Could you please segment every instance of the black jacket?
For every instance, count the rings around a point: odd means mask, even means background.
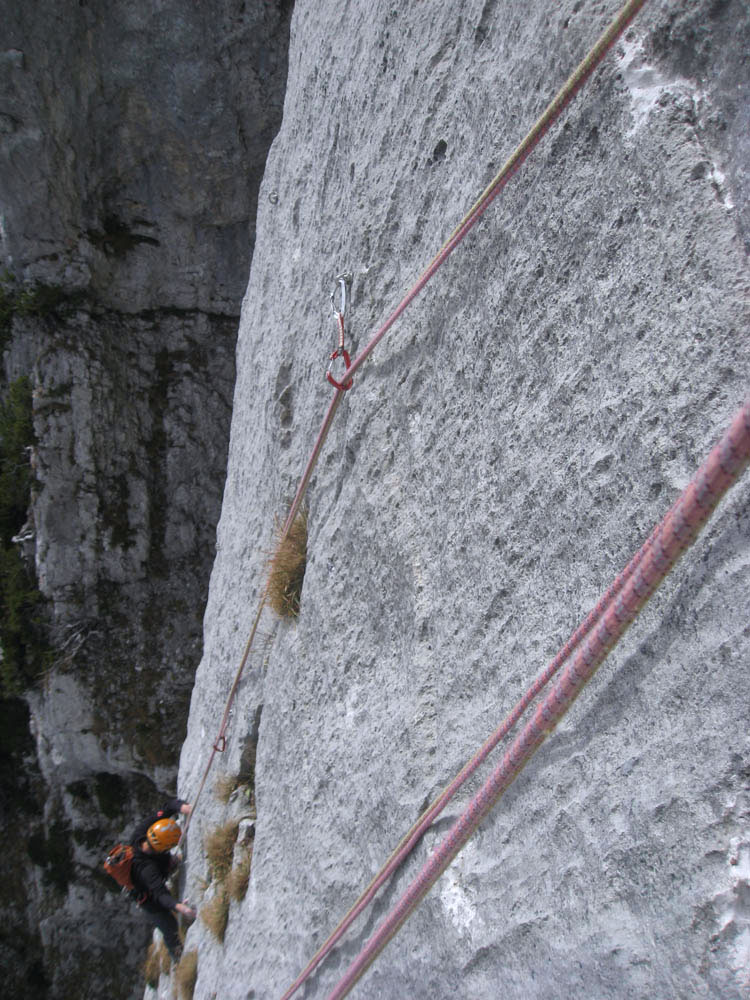
[[[142,851],[140,845],[146,838],[147,832],[151,825],[161,819],[177,815],[184,800],[176,798],[168,801],[160,811],[143,820],[135,829],[131,841],[134,851],[134,855],[131,870],[131,875],[135,888],[135,896],[141,902],[150,903],[161,909],[171,911],[176,907],[177,903],[167,889],[166,880],[176,865],[175,859],[169,851],[158,854],[149,854]]]

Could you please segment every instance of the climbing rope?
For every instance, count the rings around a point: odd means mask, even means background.
[[[347,292],[352,280],[351,274],[344,273],[336,277],[336,283],[330,297],[332,310],[338,331],[338,346],[330,356],[326,378],[337,390],[330,404],[302,477],[293,503],[285,521],[277,543],[277,549],[281,547],[288,537],[305,495],[313,471],[323,447],[344,392],[351,388],[353,381],[351,377],[340,383],[331,375],[331,366],[338,357],[343,359],[345,366],[345,378],[351,362],[350,356],[345,347],[345,317],[347,310]],[[196,793],[192,800],[192,808],[181,835],[181,842],[186,843],[187,834],[217,754],[226,750],[226,735],[233,705],[247,664],[269,595],[271,583],[269,578],[262,593],[250,633],[232,683],[225,705],[220,725]],[[339,295],[337,306],[336,296],[337,291]]]
[[[224,753],[226,746],[226,735],[231,711],[252,647],[268,597],[270,586],[270,579],[262,594],[253,624],[238,668],[235,675],[225,706],[220,726],[197,791],[191,802],[191,811],[187,818],[181,837],[181,842],[186,842],[187,834],[192,820],[196,812],[198,803],[206,783],[217,753]],[[291,525],[287,522],[282,533],[281,542],[285,539],[289,532]]]
[[[387,332],[424,288],[442,265],[466,236],[576,95],[620,37],[644,4],[646,0],[629,0],[600,36],[526,136],[472,206],[422,274],[352,363],[347,365],[347,374],[351,379]],[[346,930],[367,905],[382,884],[400,864],[434,819],[461,786],[495,747],[526,708],[528,702],[515,714],[519,706],[513,712],[514,719],[501,734],[506,722],[490,737],[485,745],[427,810],[402,840],[386,863],[282,998],[288,1000],[334,946]],[[302,501],[312,468],[309,464],[305,474],[291,510],[294,515]],[[327,434],[333,415],[329,409],[320,432]],[[559,667],[559,662],[529,701],[537,694]],[[340,391],[331,404],[332,409],[340,400]]]
[[[422,274],[352,363],[348,371],[352,377],[369,356],[385,334],[422,290],[470,231],[571,102],[644,5],[647,0],[628,0],[618,14],[604,31],[523,140],[469,210]]]
[[[385,335],[424,288],[470,231],[570,103],[645,4],[646,0],[628,0],[599,38],[526,136],[462,219],[425,270],[346,370],[350,381]],[[338,388],[330,404],[290,509],[288,520],[293,521],[301,505],[314,468],[326,439],[342,396],[342,389]]]
[[[313,471],[323,447],[344,392],[351,388],[353,376],[388,331],[472,228],[581,88],[644,4],[646,0],[629,0],[520,145],[462,220],[427,268],[353,362],[344,346],[344,315],[346,307],[346,285],[342,282],[340,289],[341,310],[332,303],[339,330],[339,345],[332,354],[326,376],[336,392],[329,406],[281,534],[280,544],[284,541],[299,510]],[[370,900],[383,882],[402,861],[450,799],[516,722],[526,708],[593,628],[606,621],[614,598],[633,575],[651,544],[651,539],[630,563],[568,643],[501,725],[406,835],[384,867],[300,977],[285,995],[284,1000],[292,994],[327,953]],[[231,708],[251,650],[268,594],[266,586],[227,702],[218,735],[194,802],[195,807],[206,782],[215,754],[224,751]],[[346,366],[342,379],[333,378],[331,364],[340,357]],[[331,996],[344,995],[374,959],[376,951],[343,992]],[[376,949],[381,950],[397,928]],[[399,921],[398,926],[408,917],[408,913]]]
[[[386,334],[466,236],[592,74],[643,5],[646,0],[628,0],[618,15],[604,32],[528,134],[464,217],[425,270],[353,362],[344,346],[344,315],[346,311],[346,290],[351,276],[339,275],[340,308],[336,308],[334,291],[331,298],[333,310],[339,327],[339,345],[330,358],[331,364],[338,356],[344,360],[346,381],[333,378],[330,367],[326,376],[336,390],[325,415],[280,536],[279,546],[285,541],[303,501],[313,472],[326,441],[344,392],[351,388],[353,376]],[[184,843],[217,753],[224,752],[231,710],[252,649],[268,596],[268,583],[262,593],[250,633],[226,702],[221,722],[196,794],[192,800],[192,811],[187,820],[182,837]],[[405,838],[409,843],[415,838],[413,834]]]
[[[282,998],[288,1000],[336,945],[346,931],[372,900],[380,888],[408,856],[426,831],[439,816],[460,789],[518,722],[534,699],[539,695],[594,627],[598,625],[626,582],[630,579],[657,537],[661,525],[657,525],[649,538],[617,577],[549,664],[540,674],[507,716],[476,753],[423,813],[402,839],[383,866]]]
[[[635,571],[656,536],[658,528],[617,577],[551,662],[540,674],[499,726],[423,813],[404,836],[386,862],[305,968],[280,1000],[288,1000],[333,948],[353,922],[364,910],[380,888],[408,856],[426,831],[443,811],[455,795],[517,723],[533,700],[538,696],[593,628],[597,625],[609,606]]]
[[[544,741],[559,722],[609,653],[616,645],[682,555],[693,543],[722,497],[737,480],[750,462],[750,404],[749,400],[740,410],[699,471],[634,559],[635,565],[617,594],[611,598],[574,659],[569,662],[555,686],[544,698],[500,762],[353,962],[327,999],[338,1000],[346,996],[409,917]]]

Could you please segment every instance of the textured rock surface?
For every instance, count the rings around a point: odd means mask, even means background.
[[[297,625],[267,623],[234,708],[229,747],[213,774],[232,773],[257,737],[257,821],[251,882],[245,901],[232,903],[223,945],[198,921],[186,941],[200,950],[196,999],[279,997],[427,803],[499,721],[672,503],[748,391],[748,136],[750,16],[741,2],[677,4],[653,0],[560,124],[369,362],[345,401],[311,488],[309,560]],[[750,741],[748,737],[750,526],[747,477],[469,846],[354,992],[361,998],[424,997],[741,997],[750,983]],[[260,197],[256,249],[243,310],[228,475],[205,624],[205,640],[180,767],[180,794],[194,795],[259,596],[275,516],[285,512],[331,392],[321,374],[336,337],[327,302],[335,274],[348,268],[354,275],[350,333],[359,347],[402,295],[613,14],[616,3],[427,2],[398,6],[298,1],[294,11],[284,120],[268,160]],[[432,831],[407,868],[303,993],[324,998],[451,818]],[[206,794],[190,832],[187,890],[197,903],[212,897],[200,837],[246,806]]]
[[[34,387],[35,495],[24,535],[51,621],[55,664],[40,689],[27,692],[37,760],[25,744],[3,749],[9,783],[20,760],[30,769],[26,809],[3,818],[3,835],[22,837],[13,847],[18,885],[6,883],[1,903],[18,920],[0,936],[0,952],[21,986],[33,979],[37,995],[131,997],[143,989],[138,973],[149,931],[139,915],[93,874],[111,843],[173,788],[194,672],[200,658],[203,614],[226,464],[237,326],[253,246],[257,191],[267,151],[280,119],[286,73],[289,3],[70,2],[23,5],[0,0],[0,278],[22,297],[3,350],[5,380],[30,375]],[[8,787],[14,807],[25,789]]]

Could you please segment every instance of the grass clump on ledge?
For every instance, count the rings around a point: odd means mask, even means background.
[[[238,835],[239,821],[233,820],[211,831],[204,839],[204,848],[211,871],[212,877],[217,881],[222,881],[227,875],[231,869],[233,861],[234,847]]]
[[[273,611],[280,617],[296,617],[299,613],[302,587],[305,573],[307,556],[308,519],[306,511],[302,510],[297,515],[286,537],[280,541],[270,562],[269,571],[268,602]]]
[[[222,804],[227,805],[234,791],[240,786],[239,775],[223,774],[216,778],[214,785],[214,793],[216,797]]]
[[[162,940],[158,941],[152,941],[149,947],[145,961],[142,967],[142,972],[147,985],[154,990],[158,987],[159,979],[162,974],[168,974],[170,969],[170,957]]]
[[[219,942],[223,942],[227,926],[230,902],[226,891],[222,886],[215,896],[201,908],[200,914],[201,918],[211,932]]]
[[[192,1000],[197,979],[198,959],[198,954],[196,949],[183,953],[175,971],[175,980],[181,1000]]]
[[[230,898],[237,902],[241,902],[244,898],[247,892],[251,871],[253,849],[251,845],[243,851],[241,859],[232,869],[227,877],[226,884],[227,892]]]

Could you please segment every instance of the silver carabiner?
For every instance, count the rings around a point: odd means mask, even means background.
[[[347,300],[347,287],[351,285],[352,279],[352,275],[348,272],[344,272],[336,277],[337,284],[331,293],[330,298],[333,315],[342,317],[346,314]],[[340,300],[340,308],[336,308],[336,293],[339,292]]]

